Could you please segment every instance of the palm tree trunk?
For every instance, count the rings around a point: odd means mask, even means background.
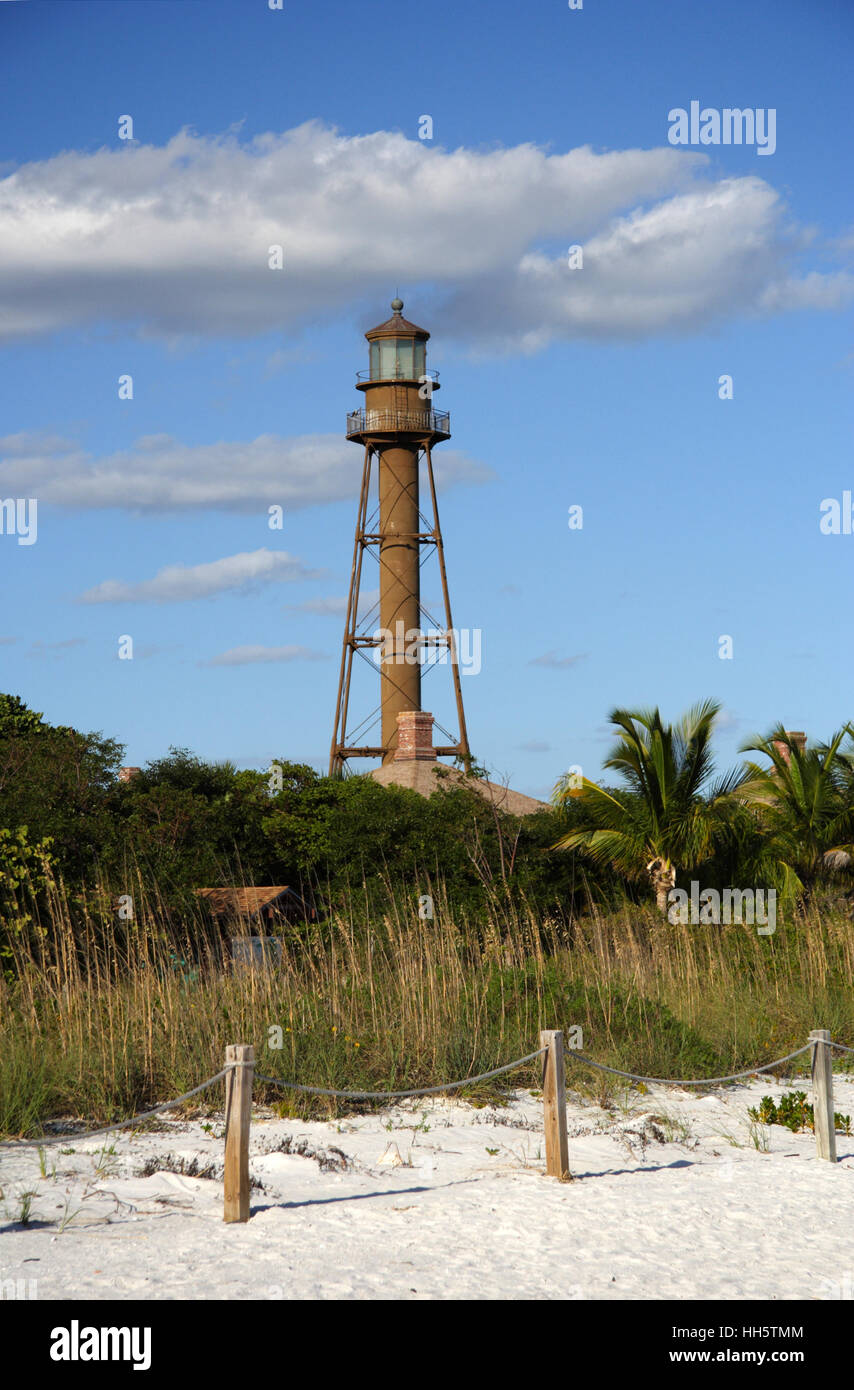
[[[652,888],[655,894],[657,908],[662,914],[666,914],[668,907],[668,893],[675,886],[676,874],[675,868],[668,859],[659,857],[654,859],[646,866]]]

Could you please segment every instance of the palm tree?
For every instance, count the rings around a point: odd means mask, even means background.
[[[782,878],[784,889],[799,895],[807,884],[826,876],[854,854],[854,761],[851,754],[839,753],[840,746],[847,733],[854,737],[852,725],[835,732],[828,744],[818,744],[808,748],[779,725],[766,737],[755,736],[742,745],[741,752],[759,752],[770,760],[770,768],[748,761],[745,781],[740,789],[741,798],[756,810],[767,839],[763,857],[773,864]]]
[[[743,773],[737,769],[710,786],[712,768],[711,735],[720,704],[707,700],[693,707],[676,725],[664,725],[658,709],[630,711],[616,708],[607,717],[621,735],[603,765],[618,772],[626,785],[624,791],[613,792],[585,778],[563,777],[554,788],[553,800],[557,806],[566,806],[570,798],[576,798],[589,824],[566,835],[553,848],[581,850],[598,863],[607,865],[634,880],[651,884],[659,910],[667,910],[669,890],[674,886],[677,870],[692,869],[709,857],[717,831],[725,824]]]

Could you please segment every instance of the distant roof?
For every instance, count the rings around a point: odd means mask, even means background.
[[[466,777],[461,770],[445,764],[424,760],[413,759],[393,762],[376,768],[366,775],[384,786],[396,785],[408,788],[427,798],[444,786],[449,788],[459,786],[473,791],[502,811],[515,816],[524,816],[551,809],[550,804],[485,779]]]
[[[206,900],[214,914],[219,915],[230,913],[245,916],[251,916],[271,905],[286,894],[301,901],[300,895],[288,886],[277,886],[232,888],[198,888],[195,893]]]
[[[403,306],[403,300],[396,299],[392,301],[393,317],[367,331],[365,336],[369,341],[375,338],[390,336],[416,336],[427,340],[430,336],[429,332],[403,317],[400,311]]]

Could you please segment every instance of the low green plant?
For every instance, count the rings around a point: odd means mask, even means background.
[[[686,1143],[692,1136],[691,1123],[676,1111],[663,1109],[649,1116],[651,1122],[660,1126],[664,1133],[666,1142],[673,1143]]]
[[[70,1204],[70,1195],[66,1193],[62,1214],[59,1219],[57,1224],[59,1233],[62,1234],[80,1212],[82,1208],[72,1210]]]
[[[749,1125],[749,1138],[754,1148],[759,1152],[769,1152],[769,1141],[767,1127],[761,1122],[751,1117]]]
[[[759,1107],[751,1107],[747,1113],[753,1121],[767,1125],[778,1124],[787,1128],[794,1134],[807,1129],[814,1131],[814,1106],[807,1101],[805,1091],[792,1091],[783,1095],[778,1104],[769,1096],[762,1097]],[[834,1128],[848,1136],[851,1132],[851,1116],[834,1112]]]
[[[55,1161],[52,1167],[48,1170],[46,1150],[41,1145],[38,1149],[38,1155],[40,1175],[42,1179],[55,1178],[56,1174],[56,1166]]]
[[[28,1225],[31,1218],[33,1200],[37,1194],[34,1190],[27,1190],[19,1193],[17,1198],[19,1205],[18,1223],[22,1225]]]

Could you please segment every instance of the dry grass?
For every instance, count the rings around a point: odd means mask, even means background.
[[[72,904],[60,885],[52,887],[46,915],[13,934],[13,957],[0,988],[0,1129],[6,1134],[36,1134],[49,1118],[72,1115],[93,1123],[121,1118],[184,1091],[221,1068],[226,1043],[254,1043],[259,1072],[325,1086],[364,1089],[399,1089],[474,1074],[534,1050],[540,1027],[583,1027],[585,1050],[601,1061],[650,1075],[714,1075],[770,1060],[803,1043],[811,1027],[826,1026],[843,1042],[854,1041],[854,924],[846,914],[812,912],[762,939],[750,927],[669,926],[652,911],[627,906],[604,916],[594,908],[567,928],[498,903],[486,928],[459,920],[436,889],[434,920],[419,920],[416,899],[389,892],[385,910],[368,922],[362,903],[286,946],[281,969],[233,969],[226,943],[193,919],[177,927],[140,880],[133,924],[116,921],[106,889]],[[282,1102],[286,1113],[336,1114],[335,1104],[258,1086],[258,1098]],[[606,1100],[614,1086],[571,1063],[570,1084]],[[512,1085],[538,1085],[538,1069],[531,1065],[509,1078]],[[270,1026],[281,1026],[284,1048],[269,1048]]]

